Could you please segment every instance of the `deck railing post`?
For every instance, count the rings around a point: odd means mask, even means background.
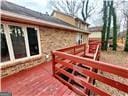
[[[84,44],[84,57],[86,53],[86,44]]]
[[[55,57],[54,52],[50,52],[52,53],[52,66],[53,76],[55,76]]]
[[[73,50],[74,56],[75,54],[75,48],[74,46]]]

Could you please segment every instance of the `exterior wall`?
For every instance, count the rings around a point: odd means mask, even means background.
[[[66,15],[63,13],[57,12],[55,11],[52,15],[52,16],[57,18],[65,22],[75,26],[79,28],[84,30],[88,30],[88,29],[87,25],[82,23],[81,21],[74,18],[70,16]]]
[[[43,58],[40,57],[42,56],[36,56],[38,57],[31,58],[18,61],[14,62],[16,61],[12,62],[10,62],[4,66],[2,67],[1,71],[1,75],[2,79],[4,77],[6,77],[15,73],[17,73],[23,70],[33,67],[42,63],[43,59]]]
[[[75,19],[69,16],[66,16],[62,14],[56,12],[52,15],[55,17],[65,22],[75,26]]]
[[[81,24],[81,29],[86,30],[88,30],[87,25],[83,24]]]
[[[101,38],[101,32],[92,32],[89,36],[89,38]]]
[[[18,72],[24,70],[28,68],[30,68],[43,63],[46,61],[51,59],[51,55],[50,54],[52,50],[56,50],[62,48],[74,45],[76,44],[76,40],[77,32],[72,32],[67,30],[57,29],[50,28],[44,27],[40,27],[39,30],[40,30],[40,34],[41,48],[42,54],[38,56],[30,58],[25,58],[15,62],[16,61],[10,62],[9,62],[6,64],[2,66],[1,75],[3,77],[5,77]],[[84,34],[84,42],[87,42],[88,38],[87,39],[88,35],[86,34]],[[49,58],[45,58],[47,57],[47,54]]]
[[[75,26],[76,26],[81,29],[86,30],[88,30],[88,28],[86,24],[84,24],[80,21],[76,20],[75,22]]]
[[[44,58],[47,56],[45,55],[49,55],[49,57],[52,50],[56,50],[62,48],[72,46],[76,44],[77,42],[76,37],[77,39],[77,34],[79,33],[75,32],[70,32],[69,30],[69,32],[66,30],[55,29],[51,29],[43,27],[40,28],[41,41],[42,49],[43,57]],[[84,37],[84,42],[82,43],[86,43],[88,40],[88,35],[83,33]]]
[[[88,39],[89,41],[88,35],[84,34],[82,35],[84,35],[83,40],[84,43],[88,44]]]

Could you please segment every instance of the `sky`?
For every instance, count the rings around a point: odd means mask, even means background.
[[[33,10],[43,13],[50,12],[51,14],[51,10],[48,6],[48,4],[49,0],[8,0],[6,1],[12,2],[16,4],[20,5]]]

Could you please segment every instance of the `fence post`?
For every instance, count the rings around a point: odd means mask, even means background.
[[[53,76],[55,76],[55,57],[54,52],[50,52],[52,53],[52,68]]]

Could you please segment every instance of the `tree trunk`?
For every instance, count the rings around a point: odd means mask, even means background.
[[[113,18],[113,50],[116,51],[117,47],[117,21],[116,18],[117,20],[116,15],[115,8],[112,8]]]
[[[104,6],[103,4],[104,9],[103,7],[104,14],[103,12],[104,17],[103,15],[103,20],[104,24],[103,24],[102,37],[102,45],[101,49],[104,50],[105,50],[105,37],[107,24],[107,1],[104,1]]]
[[[83,0],[82,3],[82,8],[81,12],[83,20],[86,22],[88,17],[89,17],[90,13],[88,13],[89,9],[89,0]]]
[[[128,52],[128,17],[127,19],[127,27],[126,38],[124,51]]]
[[[107,35],[105,45],[105,50],[107,50],[108,46],[109,37],[110,33],[111,23],[111,17],[112,13],[111,15],[112,12],[111,12],[113,4],[113,1],[108,1],[109,5],[109,13],[108,22],[107,31]]]

